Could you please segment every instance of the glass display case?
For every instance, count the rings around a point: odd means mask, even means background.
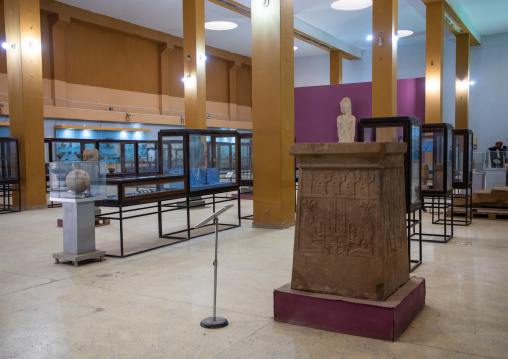
[[[486,168],[486,153],[484,152],[473,152],[472,168],[473,174],[478,173],[484,173]]]
[[[185,196],[187,189],[187,179],[184,177],[177,177],[170,175],[151,175],[153,176],[131,177],[109,177],[106,179],[107,189],[107,199],[97,201],[97,205],[109,207],[114,206],[122,206],[135,205]]]
[[[439,124],[424,124],[422,127],[422,194],[428,196],[446,196],[451,195],[453,188],[453,126],[445,123]]]
[[[104,140],[98,140],[97,144],[101,161],[106,164],[108,175],[120,176],[123,175],[135,175],[137,170],[136,165],[137,153],[137,145],[136,141],[126,141]]]
[[[453,187],[459,189],[469,188],[472,184],[473,158],[473,134],[472,130],[466,129],[457,129],[453,131]]]
[[[406,203],[406,212],[410,213],[421,208],[421,130],[422,126],[420,120],[413,117],[407,116],[403,117],[367,118],[362,118],[358,124],[358,142],[377,142],[378,138],[378,129],[391,130],[395,141],[407,143],[407,151],[404,157],[405,167]]]
[[[508,163],[507,157],[508,151],[504,150],[499,150],[495,151],[487,150],[486,153],[486,167],[489,168],[500,168],[502,169],[507,167],[507,163]]]
[[[239,157],[239,134],[235,131],[205,130],[161,130],[159,134],[159,145],[162,150],[162,155],[160,167],[164,175],[183,176],[188,179],[188,192],[195,195],[223,192],[238,189],[240,168]]]
[[[45,147],[46,163],[52,162],[71,161],[81,161],[83,153],[86,148],[94,148],[96,145],[96,141],[92,140],[56,139],[45,139]]]
[[[104,163],[89,161],[83,162],[79,161],[59,161],[59,162],[49,162],[49,173],[50,199],[58,201],[58,199],[72,199],[77,200],[81,199],[106,198],[106,168]]]
[[[4,137],[0,137],[0,183],[10,183],[19,181],[19,164],[18,145],[18,141],[16,138]]]
[[[240,161],[241,165],[240,186],[253,186],[253,149],[252,134],[239,134],[240,142]]]
[[[137,141],[137,171],[138,175],[155,174],[159,174],[159,154],[158,141]]]

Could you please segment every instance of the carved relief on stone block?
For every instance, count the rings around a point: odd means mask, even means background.
[[[318,253],[328,255],[372,258],[374,254],[374,237],[376,233],[375,227],[379,197],[376,190],[371,187],[377,176],[376,171],[314,171],[314,182],[307,191],[302,191],[299,221],[298,245],[297,252]]]

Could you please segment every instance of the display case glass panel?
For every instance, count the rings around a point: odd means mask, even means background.
[[[162,174],[168,174],[174,176],[179,176],[184,175],[184,136],[180,135],[176,136],[172,135],[172,136],[161,136],[162,155],[163,159],[162,164]]]
[[[472,166],[473,170],[473,173],[484,173],[487,165],[486,162],[486,153],[484,152],[473,152],[473,162]]]
[[[422,190],[424,195],[450,195],[453,188],[453,147],[452,134],[453,127],[448,124],[424,124],[422,130]]]
[[[253,182],[253,151],[252,134],[240,134],[240,156],[241,168],[240,185],[252,186]]]
[[[156,141],[137,141],[138,153],[138,174],[140,175],[150,173],[159,173],[158,142]]]
[[[97,204],[101,206],[133,205],[151,202],[159,200],[163,200],[185,196],[187,189],[186,182],[186,178],[177,178],[171,175],[151,175],[153,176],[131,177],[109,177],[106,179],[107,187],[107,199],[99,201]]]
[[[162,168],[164,174],[181,175],[189,178],[189,188],[190,192],[213,190],[221,187],[238,186],[239,158],[237,145],[238,141],[238,132],[228,131],[198,130],[164,130],[159,133],[160,145],[162,149]]]
[[[19,181],[19,165],[18,144],[18,140],[14,138],[5,137],[0,139],[0,182]]]
[[[49,162],[72,161],[81,161],[83,153],[86,148],[95,148],[95,141],[84,141],[64,139],[53,139],[47,142],[49,143],[47,149],[51,148],[50,154],[48,153],[47,157]]]
[[[136,155],[136,142],[122,141],[98,141],[98,147],[100,156],[100,160],[106,164],[108,175],[117,175],[136,174],[136,165],[135,161]]]
[[[106,168],[104,163],[100,162],[86,161],[59,161],[59,162],[49,162],[49,174],[50,196],[53,200],[58,198],[65,199],[102,198],[106,197]]]
[[[358,142],[384,142],[386,138],[390,138],[392,142],[403,142],[407,144],[407,151],[404,157],[405,166],[406,206],[407,212],[413,212],[421,207],[421,123],[419,119],[408,116],[404,117],[366,118],[360,120],[358,124]]]
[[[465,129],[458,129],[453,131],[453,188],[467,188],[472,185],[473,158],[472,155],[472,146],[473,134],[471,130]]]
[[[508,163],[507,159],[508,151],[504,150],[500,150],[494,151],[487,150],[486,153],[486,164],[487,168],[503,168],[507,167],[507,163]]]

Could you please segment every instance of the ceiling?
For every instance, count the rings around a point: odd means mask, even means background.
[[[353,47],[360,51],[368,49],[372,46],[366,37],[371,32],[372,8],[354,11],[334,11],[330,6],[334,0],[294,0],[295,27],[307,33],[309,28],[326,37]],[[58,0],[64,3],[176,36],[183,37],[182,4],[182,0]],[[205,21],[231,21],[239,24],[235,30],[219,31],[206,30],[206,45],[251,57],[251,33],[250,18],[205,0]],[[508,33],[508,0],[447,0],[460,6],[472,25],[481,36],[503,33]],[[399,45],[425,42],[425,6],[421,0],[398,0],[398,29],[415,31],[412,36],[399,39]],[[295,57],[322,55],[328,52],[295,38],[295,45],[299,48],[295,53]],[[251,0],[235,0],[241,4],[251,8]],[[446,36],[453,38],[449,31]]]

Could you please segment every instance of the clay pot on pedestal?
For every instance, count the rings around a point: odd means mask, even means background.
[[[69,173],[66,177],[66,183],[69,189],[75,193],[78,198],[84,197],[84,192],[89,188],[90,184],[90,177],[86,171],[79,169],[75,169]]]

